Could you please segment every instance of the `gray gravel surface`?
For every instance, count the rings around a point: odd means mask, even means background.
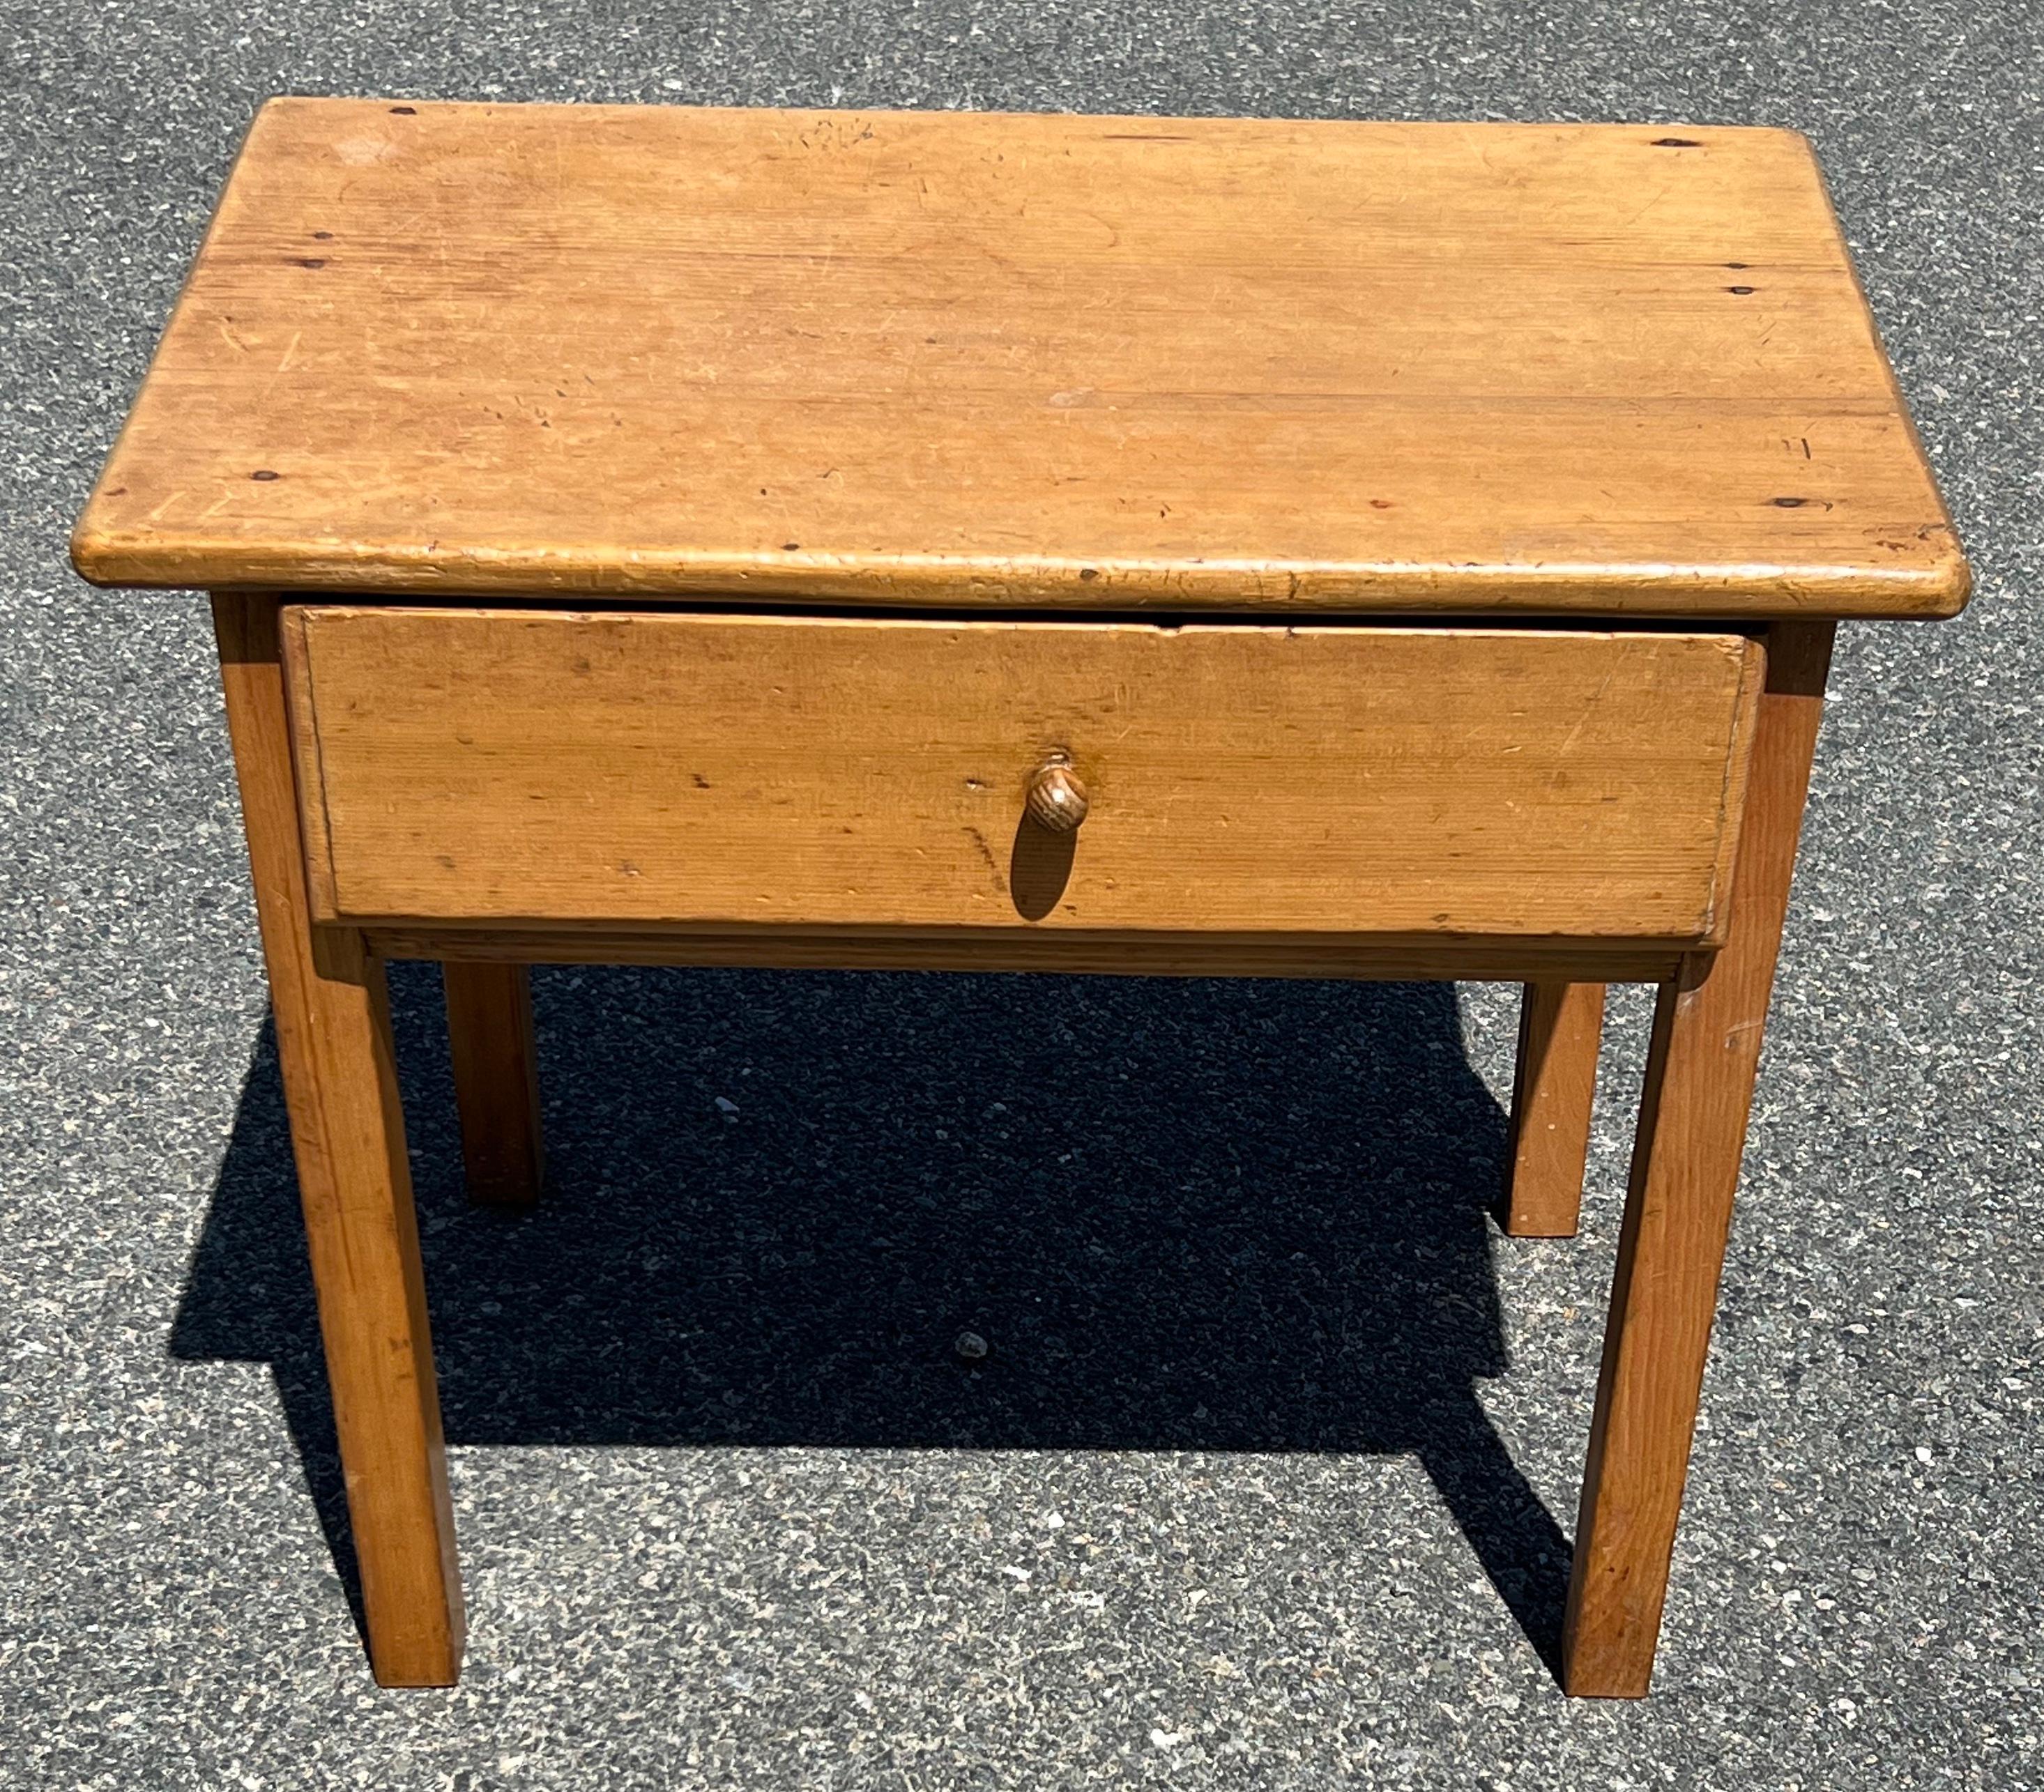
[[[25,1787],[967,1786],[2019,1787],[2039,1786],[2040,996],[2038,317],[2044,202],[2044,11],[2031,1],[1798,6],[955,3],[135,6],[14,2],[0,22],[0,1780]],[[557,1197],[516,1225],[463,1207],[431,973],[395,980],[473,1625],[467,1679],[451,1694],[377,1692],[349,1617],[348,1555],[207,631],[195,598],[92,593],[67,574],[62,547],[253,106],[276,90],[430,96],[1777,123],[1812,134],[1980,578],[1974,608],[1950,627],[1854,628],[1842,641],[1662,1649],[1659,1690],[1643,1706],[1568,1703],[1543,1664],[1565,1565],[1646,1010],[1636,992],[1616,1005],[1583,1239],[1513,1245],[1488,1230],[1513,1008],[1504,990],[550,972],[538,984]],[[992,1346],[975,1368],[951,1353],[967,1327]]]

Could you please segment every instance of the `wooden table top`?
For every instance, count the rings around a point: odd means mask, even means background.
[[[258,116],[130,419],[73,540],[79,570],[101,584],[539,596],[698,593],[855,604],[1785,616],[1949,616],[1965,601],[1969,574],[1872,325],[1808,144],[1791,132],[1708,127],[1469,125],[450,104],[285,98]]]

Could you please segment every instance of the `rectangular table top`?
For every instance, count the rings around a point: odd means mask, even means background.
[[[1876,336],[1808,144],[1792,132],[1712,127],[1437,125],[458,104],[288,98],[258,115],[152,368],[72,543],[79,570],[101,584],[541,596],[698,593],[855,604],[1788,616],[1948,616],[1964,602],[1969,574]]]

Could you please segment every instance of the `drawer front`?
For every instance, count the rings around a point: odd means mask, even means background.
[[[1740,636],[1505,629],[1270,627],[319,606],[286,611],[285,650],[313,904],[321,919],[906,927],[999,927],[1245,934],[1346,933],[1712,941],[1721,929],[1764,655]],[[1082,825],[1060,835],[1025,818],[1032,777],[1060,753],[1089,801]]]

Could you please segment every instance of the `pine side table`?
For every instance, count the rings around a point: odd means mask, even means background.
[[[1562,1652],[1570,1692],[1630,1697],[1647,1688],[1835,623],[1956,613],[1969,574],[1872,325],[1807,143],[1781,131],[747,111],[280,99],[257,117],[133,410],[73,538],[77,568],[103,585],[209,589],[377,1679],[441,1686],[457,1677],[464,1621],[382,962],[443,960],[469,1174],[481,1198],[531,1199],[540,1163],[525,965],[542,961],[1510,980],[1526,985],[1506,1230],[1573,1231],[1605,984],[1649,980],[1660,989],[1588,1455]]]

